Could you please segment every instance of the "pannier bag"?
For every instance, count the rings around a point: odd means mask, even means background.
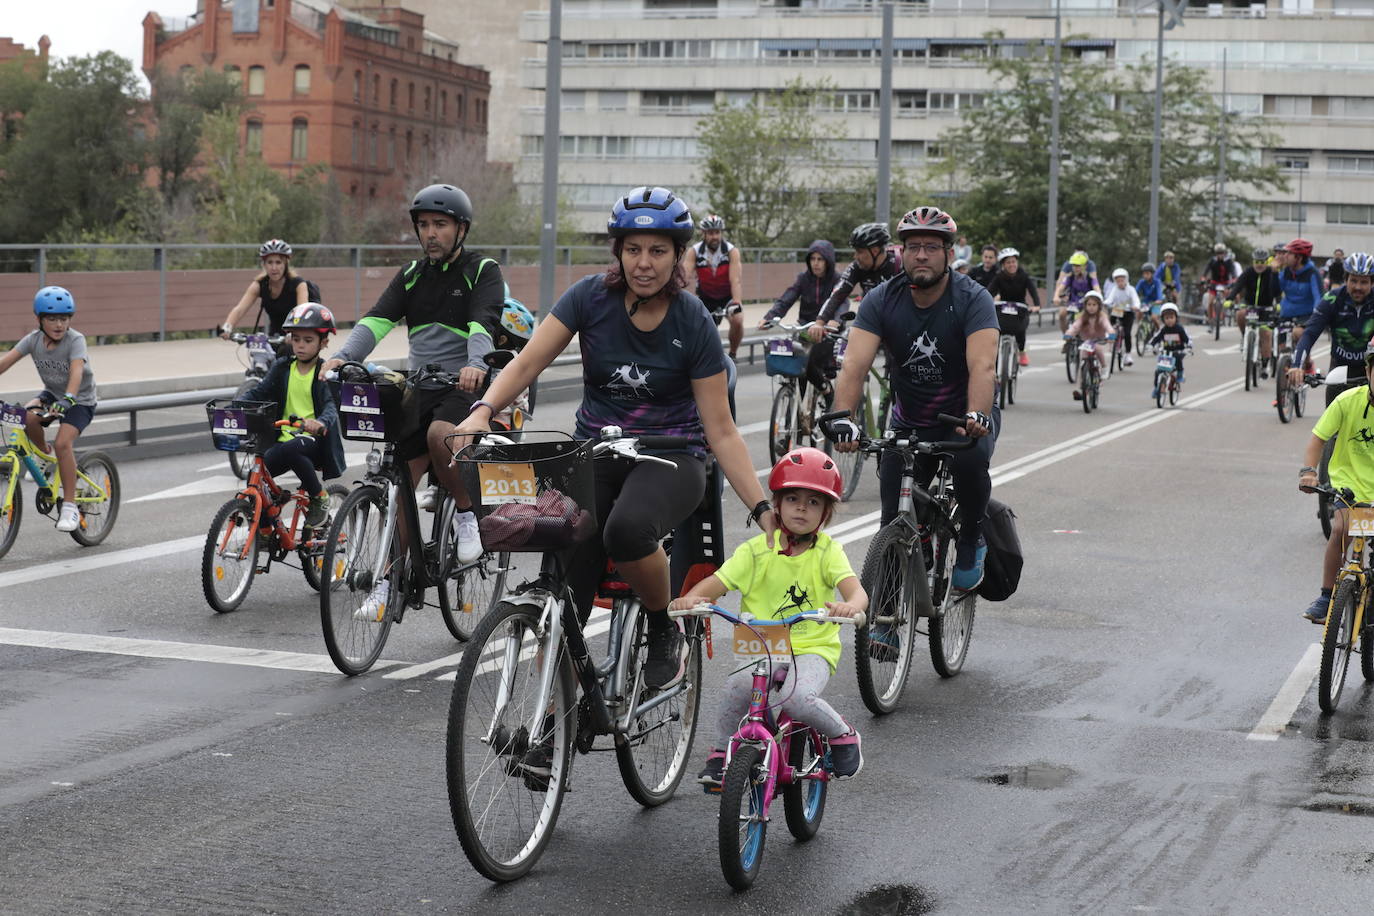
[[[1015,521],[1016,517],[1011,507],[991,498],[985,515],[982,529],[987,548],[984,579],[978,590],[979,597],[993,601],[1005,600],[1015,593],[1018,588],[1023,566],[1023,555]]]

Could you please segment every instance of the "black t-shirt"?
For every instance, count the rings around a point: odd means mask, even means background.
[[[981,262],[969,269],[968,276],[987,290],[993,278],[1000,271],[996,265],[991,268],[986,268]]]
[[[1038,290],[1031,277],[1022,267],[1018,266],[1016,272],[1011,274],[999,269],[991,277],[986,287],[990,294],[1005,302],[1040,306]]]
[[[306,281],[301,277],[296,275],[288,275],[284,280],[280,294],[274,298],[270,295],[270,281],[265,277],[259,280],[261,308],[268,316],[269,324],[268,333],[273,335],[282,334],[282,325],[289,313],[297,304],[297,287]]]
[[[1327,278],[1331,287],[1341,285],[1345,282],[1346,272],[1343,261],[1337,258],[1333,258],[1328,262],[1327,269]]]

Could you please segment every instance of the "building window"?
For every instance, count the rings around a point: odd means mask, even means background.
[[[293,119],[292,125],[291,160],[302,161],[307,158],[308,150],[307,144],[308,128],[308,122],[302,118]]]
[[[368,165],[376,167],[378,160],[378,126],[374,123],[371,128],[369,135],[368,158]]]
[[[446,90],[440,92],[440,100],[439,117],[446,120],[447,116],[448,96]]]
[[[626,111],[628,107],[628,91],[608,91],[604,90],[598,93],[598,106],[601,111],[612,112]]]
[[[431,109],[431,95],[432,91],[430,86],[426,86],[424,90],[424,111],[427,115]]]
[[[380,100],[380,74],[374,74],[372,78],[372,101],[374,105],[379,104]]]
[[[301,96],[308,95],[310,91],[311,79],[311,70],[309,66],[303,64],[295,66],[294,73],[294,94]]]
[[[389,93],[389,103],[391,108],[396,109],[398,102],[399,81],[393,78],[390,82]]]
[[[561,90],[561,111],[579,112],[586,110],[586,92],[581,90]]]
[[[460,123],[464,121],[465,96],[460,93],[455,95],[455,120]]]
[[[1272,97],[1273,101],[1272,114],[1284,116],[1310,117],[1312,113],[1312,96],[1293,96],[1281,95]]]
[[[355,164],[359,163],[361,159],[361,123],[355,120],[352,124],[351,145],[351,161]]]
[[[388,139],[388,147],[387,162],[388,168],[394,170],[396,163],[396,130],[394,126],[390,128]]]
[[[245,150],[248,154],[261,156],[262,150],[262,121],[251,119],[246,123]]]
[[[1349,174],[1362,174],[1374,176],[1374,156],[1362,155],[1334,155],[1328,155],[1328,171]]]
[[[477,108],[478,124],[484,127],[487,125],[488,103],[485,99],[477,99]]]
[[[251,96],[262,96],[265,92],[265,68],[261,66],[251,66],[248,71],[247,95]]]
[[[522,155],[529,157],[542,155],[543,145],[543,137],[538,135],[523,135],[521,139],[522,143]]]
[[[413,156],[413,131],[407,130],[405,136],[405,163],[407,170],[411,167]]]
[[[362,71],[359,70],[354,72],[353,87],[353,98],[355,102],[361,102],[362,96]]]
[[[1307,208],[1305,204],[1301,205],[1289,202],[1276,202],[1272,205],[1273,211],[1273,220],[1277,223],[1294,223],[1307,220]]]
[[[408,109],[413,111],[415,107],[415,87],[413,82],[408,84]]]
[[[1361,204],[1327,204],[1327,222],[1334,224],[1361,225],[1374,225],[1374,206]]]
[[[1308,170],[1310,166],[1310,154],[1305,152],[1299,153],[1280,151],[1275,154],[1275,162],[1281,170],[1290,171]]]
[[[1330,117],[1374,119],[1374,98],[1360,97],[1345,97],[1335,96],[1328,99],[1328,113]]]
[[[242,71],[238,66],[232,65],[227,65],[224,69],[225,76],[234,86],[242,86]]]

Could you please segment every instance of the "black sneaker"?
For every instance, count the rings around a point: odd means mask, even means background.
[[[706,792],[720,792],[723,781],[725,762],[725,756],[721,751],[713,750],[708,756],[703,767],[698,775],[698,781]]]
[[[675,624],[660,630],[650,629],[647,638],[647,652],[643,668],[645,686],[656,689],[665,687],[678,679],[684,668],[683,654],[685,639],[680,629]]]
[[[862,768],[863,762],[860,737],[856,730],[851,729],[851,733],[838,738],[830,739],[830,762],[832,775],[836,779],[847,779],[857,775]]]

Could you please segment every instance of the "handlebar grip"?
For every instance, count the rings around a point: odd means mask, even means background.
[[[943,423],[957,426],[961,426],[967,421],[967,417],[957,417],[943,413],[937,415],[937,420]]]
[[[844,409],[843,411],[834,411],[823,414],[820,418],[819,423],[825,423],[839,419],[851,418],[852,412]]]

